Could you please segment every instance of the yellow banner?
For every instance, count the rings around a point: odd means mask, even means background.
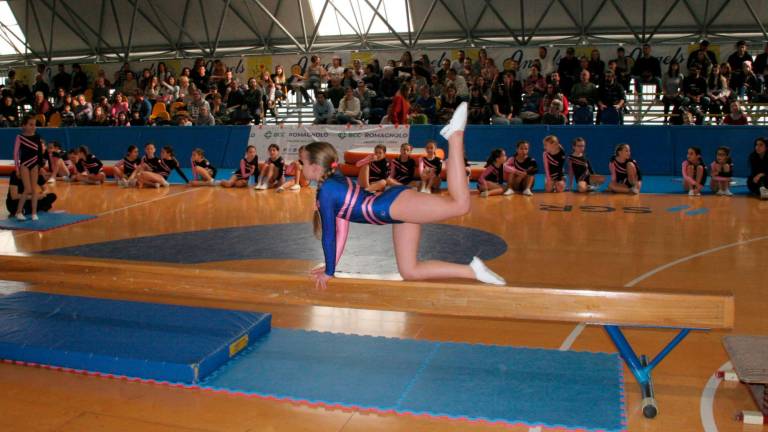
[[[359,60],[364,65],[371,64],[376,57],[373,52],[367,51],[362,52],[352,52],[350,61]]]
[[[265,70],[272,73],[273,69],[272,64],[272,55],[263,55],[257,56],[247,57],[246,64],[246,68],[245,75],[247,78],[254,77],[260,77],[262,72]]]
[[[21,68],[13,68],[16,72],[16,79],[23,83],[25,83],[31,87],[35,82],[35,77],[37,73],[35,67],[23,67]]]

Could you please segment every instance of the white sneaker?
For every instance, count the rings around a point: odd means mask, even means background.
[[[21,213],[19,213],[15,215],[15,218],[19,221],[23,221],[27,220],[25,216]]]
[[[33,221],[38,221],[39,219],[38,215],[36,214],[32,214],[31,219]]]
[[[768,188],[762,187],[760,189],[760,196],[762,200],[768,200]]]
[[[531,192],[530,188],[528,188],[524,190],[523,193],[524,196],[533,196],[532,192]]]
[[[459,131],[463,131],[466,125],[467,119],[468,104],[466,102],[462,102],[455,110],[451,119],[448,124],[441,129],[440,134],[447,140],[454,132]]]
[[[285,189],[281,186],[276,189],[277,194],[278,193],[281,193],[285,191]]]
[[[292,191],[297,191],[301,190],[301,185],[297,183],[288,188],[288,189]]]
[[[164,180],[162,184],[163,187],[168,187],[170,186],[169,182],[168,182]]]
[[[695,196],[695,191],[694,189],[690,189],[688,193],[689,196]]]
[[[117,179],[117,182],[116,182],[119,187],[123,187],[123,188],[127,187],[127,182],[125,179],[121,178]]]
[[[161,184],[159,183],[155,183],[154,185],[156,189],[159,189],[161,186]]]
[[[506,281],[501,277],[497,274],[491,270],[477,257],[473,257],[473,261],[469,264],[475,274],[476,279],[482,282],[490,284],[499,285],[506,285]]]
[[[485,198],[489,196],[489,195],[488,191],[482,191],[480,194],[481,197]]]
[[[589,185],[588,188],[588,192],[595,192],[599,191],[599,187],[596,185]]]
[[[55,177],[52,177],[48,179],[47,182],[48,183],[52,185],[55,185],[56,181]]]
[[[733,194],[729,189],[724,189],[722,195],[730,197],[734,195]]]
[[[638,187],[637,186],[633,186],[630,190],[632,194],[634,194],[636,195],[640,193],[640,191]]]
[[[513,189],[512,188],[508,188],[508,189],[504,191],[503,195],[505,196],[509,196],[514,194],[515,193]]]
[[[212,179],[208,181],[210,182],[208,182],[210,186],[215,186],[216,184],[216,180],[212,178]]]

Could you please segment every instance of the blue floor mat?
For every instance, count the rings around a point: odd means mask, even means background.
[[[336,406],[343,406],[410,414],[420,414],[492,422],[592,430],[616,431],[625,429],[622,368],[617,354],[593,353],[421,341],[279,329],[273,331],[203,381],[201,387]]]
[[[32,221],[28,214],[26,221],[19,221],[11,216],[7,219],[0,220],[0,229],[17,230],[46,231],[96,218],[96,216],[91,215],[73,214],[58,212],[39,212],[39,221]]]
[[[0,359],[90,371],[99,373],[190,384],[197,382],[222,365],[249,343],[270,331],[271,315],[251,312],[111,300],[30,292],[20,292],[0,298]]]

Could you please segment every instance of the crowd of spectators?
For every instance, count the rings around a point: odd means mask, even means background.
[[[672,124],[702,124],[707,116],[726,124],[746,124],[748,120],[738,101],[768,102],[768,45],[753,59],[744,40],[736,43],[736,50],[720,63],[705,39],[686,61],[686,76],[679,62],[672,60],[664,71],[650,44],[643,45],[640,58],[628,57],[623,47],[617,48],[615,58],[603,62],[597,49],[588,57],[577,58],[573,47],[569,47],[556,66],[546,47],[539,47],[537,57],[525,71],[513,60],[507,61],[501,70],[482,48],[475,60],[460,50],[458,60],[445,59],[435,67],[426,54],[414,60],[410,51],[404,52],[399,60],[389,60],[383,65],[376,59],[365,65],[357,59],[345,66],[339,56],[334,56],[330,65],[324,65],[319,55],[313,55],[304,70],[295,66],[287,73],[281,65],[241,83],[220,59],[208,64],[198,57],[191,68],[185,66],[176,77],[161,61],[156,68],[134,72],[128,62],[110,78],[101,69],[92,83],[79,65],[57,65],[58,72],[46,81],[46,65],[40,65],[32,87],[15,79],[15,71],[9,71],[0,106],[0,126],[16,126],[20,106],[26,106],[46,124],[54,117],[60,126],[130,126],[158,124],[200,125],[260,123],[265,115],[277,116],[277,107],[287,103],[289,93],[296,92],[297,105],[312,106],[315,124],[393,123],[444,124],[462,101],[468,101],[470,124],[589,124],[593,123],[622,124],[628,93],[651,94],[663,103],[665,122]]]

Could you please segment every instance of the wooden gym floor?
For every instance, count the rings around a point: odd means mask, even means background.
[[[768,335],[768,282],[768,203],[745,197],[690,197],[683,195],[647,195],[635,196],[555,194],[538,194],[530,198],[518,196],[483,199],[474,194],[471,214],[445,222],[491,231],[508,242],[508,252],[488,263],[512,285],[649,290],[733,292],[736,299],[736,326],[732,333]],[[328,409],[90,377],[0,363],[0,431],[294,431],[408,431],[529,430],[459,422]],[[55,186],[57,210],[98,215],[97,219],[44,233],[0,231],[0,254],[30,254],[54,248],[160,234],[272,223],[306,222],[311,220],[315,190],[281,193],[214,188],[122,189],[110,184],[102,186],[73,186],[61,183]],[[28,290],[272,312],[274,326],[382,336],[484,343],[594,351],[616,351],[601,328],[560,323],[458,318],[380,311],[248,303],[229,296],[214,301],[184,294],[184,284],[171,278],[156,281],[173,294],[147,294],[147,288],[107,278],[95,282],[61,267],[50,268],[51,283],[15,282],[0,267],[0,293]],[[737,384],[722,382],[717,389],[711,409],[702,394],[712,374],[728,360],[720,339],[729,332],[694,332],[653,372],[661,414],[651,421],[641,417],[639,390],[627,370],[629,431],[703,431],[702,418],[711,414],[719,431],[760,431],[768,428],[746,427],[731,418],[741,409],[755,409],[746,389]],[[316,263],[296,260],[251,260],[207,263],[193,266],[237,271],[304,274]],[[667,330],[627,330],[638,351],[654,354],[674,335]],[[0,196],[6,195],[7,179],[0,182]],[[690,215],[685,212],[706,207]]]

